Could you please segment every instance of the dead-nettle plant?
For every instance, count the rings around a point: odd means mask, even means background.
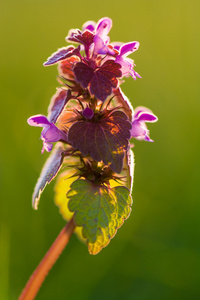
[[[134,165],[133,156],[129,140],[133,138],[152,142],[149,136],[149,132],[145,123],[157,121],[157,117],[148,109],[144,107],[133,108],[130,102],[120,89],[120,85],[125,77],[131,76],[135,79],[140,76],[134,69],[135,65],[133,60],[126,56],[138,50],[139,42],[135,41],[127,43],[111,43],[108,34],[112,26],[112,20],[106,17],[99,20],[97,24],[90,20],[83,25],[82,30],[74,29],[69,31],[66,41],[75,44],[59,49],[48,58],[44,66],[57,64],[59,75],[58,80],[60,85],[50,103],[47,117],[39,114],[28,118],[28,125],[43,127],[41,138],[43,142],[42,153],[46,150],[51,153],[43,168],[35,188],[32,201],[33,208],[37,209],[40,197],[46,185],[57,176],[55,191],[55,202],[65,220],[70,221],[60,235],[75,231],[79,238],[86,243],[90,254],[96,254],[106,247],[124,221],[130,215],[132,202],[131,197]],[[60,254],[67,242],[66,240],[62,247],[58,246]],[[47,259],[53,251],[51,248],[47,254]],[[57,143],[53,150],[53,143]],[[37,273],[33,277],[38,277]]]

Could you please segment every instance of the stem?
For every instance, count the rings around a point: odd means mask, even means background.
[[[35,299],[36,296],[42,284],[49,272],[52,267],[68,243],[73,232],[75,228],[75,224],[73,218],[66,224],[66,225],[62,230],[40,263],[31,276],[25,287],[22,292],[19,298],[19,300],[30,300]]]

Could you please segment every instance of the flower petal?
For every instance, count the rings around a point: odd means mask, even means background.
[[[145,112],[141,112],[138,116],[137,120],[139,121],[150,122],[156,122],[158,119],[154,114],[146,112],[145,114]]]
[[[112,20],[109,18],[105,17],[105,18],[100,19],[97,24],[96,29],[96,34],[100,37],[106,37],[108,34],[112,26]]]
[[[125,57],[129,55],[137,50],[138,50],[139,46],[139,42],[135,41],[133,42],[132,42],[124,44],[121,46],[119,52],[120,50],[120,56],[125,56]]]
[[[59,129],[52,123],[50,123],[49,127],[43,129],[43,130],[41,134],[41,138],[43,141],[52,143],[53,142],[62,141],[66,142],[68,141],[67,134],[66,134]]]
[[[53,148],[53,144],[52,143],[48,143],[44,141],[43,142],[43,147],[41,151],[42,155],[46,149],[47,152],[50,152],[52,149]]]
[[[141,123],[135,120],[136,121],[132,122],[131,136],[138,139],[138,138],[140,139],[144,139],[144,137],[147,131],[147,127],[145,123]]]
[[[42,115],[38,114],[39,115],[35,115],[29,118],[27,121],[30,126],[43,127],[47,127],[51,124],[50,123],[46,117]]]
[[[110,38],[107,36],[112,26],[112,20],[109,18],[103,18],[99,20],[96,27],[94,39],[94,53],[95,55],[100,54],[106,54],[115,55],[115,51],[114,50],[109,48],[108,45],[110,41]]]
[[[154,140],[150,139],[149,132],[145,123],[146,122],[155,122],[158,120],[156,116],[152,113],[152,111],[145,107],[137,107],[134,112],[133,123],[132,121],[131,137],[133,137],[139,140],[143,140],[151,142]]]
[[[92,21],[88,21],[84,23],[82,27],[82,31],[89,30],[92,32],[94,32],[96,27],[96,22]]]
[[[158,119],[152,112],[151,110],[145,107],[137,107],[134,112],[134,119],[137,119],[137,121],[150,122],[156,122]]]

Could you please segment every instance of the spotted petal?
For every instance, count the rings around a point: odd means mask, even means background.
[[[137,50],[138,50],[139,46],[139,42],[135,41],[133,42],[132,42],[124,44],[121,46],[119,52],[120,50],[120,56],[124,56],[125,57],[129,55]]]
[[[155,122],[159,119],[152,113],[152,111],[145,107],[137,107],[135,110],[134,119],[137,119],[137,121],[150,122]]]
[[[50,125],[50,123],[46,117],[42,115],[38,114],[39,115],[35,115],[29,118],[27,121],[30,126],[41,127],[49,127]]]

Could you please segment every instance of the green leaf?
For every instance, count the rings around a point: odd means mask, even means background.
[[[73,176],[75,172],[76,171],[72,168],[69,168],[68,170],[62,173],[58,176],[56,184],[54,189],[55,191],[55,204],[59,207],[59,211],[63,218],[67,221],[68,221],[72,218],[74,213],[70,212],[68,206],[69,198],[66,197],[67,192],[71,189],[70,188],[71,184],[78,178]],[[85,241],[85,240],[82,235],[82,228],[80,227],[76,227],[75,230],[75,232],[80,240]]]
[[[109,243],[111,238],[113,238],[117,230],[123,223],[125,219],[130,215],[132,200],[129,189],[124,186],[117,186],[113,188],[102,185],[95,185],[83,179],[78,179],[71,184],[71,188],[67,194],[69,201],[69,210],[74,213],[74,218],[76,225],[82,227],[82,233],[86,241],[90,254],[96,254]]]
[[[73,177],[77,170],[72,165],[76,166],[80,164],[79,158],[71,156],[72,157],[65,157],[63,164],[64,168],[66,165],[67,169],[57,177],[55,188],[55,204],[59,207],[59,211],[63,218],[68,221],[73,217],[74,213],[69,210],[68,205],[70,199],[66,195],[70,189],[71,185],[79,176]],[[132,190],[133,174],[134,169],[133,154],[131,150],[128,150],[125,155],[123,165],[122,171],[119,176],[121,179],[117,181],[113,179],[110,180],[109,183],[111,190],[119,186],[127,186],[130,191],[130,195]],[[85,242],[85,239],[82,234],[82,228],[84,228],[80,226],[76,226],[75,232],[80,240]],[[105,230],[104,228],[100,229],[104,232]],[[96,248],[96,244],[92,246]],[[95,248],[93,251],[95,252]],[[109,243],[109,238],[108,241]]]

